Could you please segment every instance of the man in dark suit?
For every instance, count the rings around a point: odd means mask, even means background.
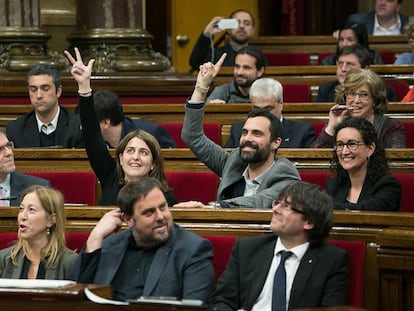
[[[114,92],[107,90],[97,90],[94,94],[94,102],[96,114],[100,125],[102,135],[104,139],[111,148],[116,148],[119,142],[126,134],[137,129],[141,129],[146,131],[153,135],[158,141],[161,148],[176,148],[176,143],[167,131],[162,127],[157,124],[150,122],[137,119],[132,120],[131,118],[126,117],[123,113],[123,109],[118,96]]]
[[[316,102],[335,102],[335,90],[338,85],[344,82],[348,72],[352,69],[357,68],[369,68],[371,61],[371,57],[369,51],[364,47],[358,44],[353,45],[344,47],[338,51],[338,59],[336,64],[337,68],[336,72],[337,80],[328,82],[323,84],[319,85],[317,97]],[[393,102],[397,101],[396,93],[393,87],[389,85],[385,85],[387,98],[389,102]]]
[[[312,125],[302,122],[294,121],[283,118],[282,114],[283,106],[283,89],[281,84],[276,80],[269,78],[262,78],[255,81],[250,88],[249,95],[253,110],[254,108],[265,108],[277,117],[282,122],[282,141],[279,148],[302,148],[311,146],[315,139],[315,131]],[[224,147],[234,148],[239,146],[239,142],[242,132],[243,122],[240,122],[232,124],[230,132],[230,137]]]
[[[118,208],[106,213],[91,232],[85,246],[74,265],[73,278],[79,282],[112,285],[114,299],[120,300],[137,299],[142,296],[156,296],[173,297],[177,299],[196,299],[206,303],[214,290],[215,278],[212,262],[213,250],[210,242],[174,224],[172,216],[159,181],[151,177],[144,177],[137,181],[128,182],[120,191],[118,197]],[[129,228],[116,234],[124,220]]]
[[[222,311],[243,309],[255,311],[260,310],[275,310],[273,305],[277,302],[276,296],[284,298],[278,310],[324,307],[346,305],[349,263],[349,259],[346,252],[330,244],[326,240],[333,222],[332,216],[333,204],[332,198],[316,185],[299,181],[289,184],[279,195],[279,199],[273,203],[273,214],[270,225],[274,234],[270,236],[237,239],[228,264],[219,281],[211,302],[217,309]],[[279,266],[283,252],[289,252],[284,264],[285,274],[285,280],[280,279]]]
[[[0,206],[19,206],[24,190],[31,185],[37,185],[50,186],[49,181],[38,177],[17,173],[14,161],[13,150],[13,142],[8,140],[5,133],[0,129]]]
[[[58,71],[54,68],[45,64],[39,64],[32,68],[27,75],[27,81],[30,100],[34,110],[31,112],[9,123],[6,130],[8,138],[14,142],[15,147],[19,148],[32,147],[49,147],[72,148],[80,148],[84,146],[80,120],[73,112],[59,105],[58,100],[62,93],[62,87]]]
[[[367,13],[358,13],[350,15],[347,20],[346,24],[357,23],[361,23],[365,25],[368,33],[368,35],[399,35],[405,33],[405,27],[408,23],[408,16],[399,14],[403,0],[376,0],[375,10]]]

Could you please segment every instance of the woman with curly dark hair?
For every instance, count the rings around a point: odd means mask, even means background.
[[[383,145],[378,139],[377,134],[372,123],[363,118],[354,118],[350,117],[345,119],[335,128],[334,137],[334,145],[333,158],[331,161],[331,170],[333,177],[328,180],[326,189],[327,193],[333,196],[335,204],[335,209],[350,210],[385,211],[396,211],[400,209],[401,189],[400,182],[394,177],[390,173]]]

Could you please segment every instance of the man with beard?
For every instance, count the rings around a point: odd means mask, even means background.
[[[247,310],[254,311],[303,309],[346,305],[349,268],[349,257],[345,251],[331,244],[326,241],[333,223],[332,211],[334,206],[332,198],[318,186],[298,181],[292,183],[280,192],[278,199],[274,201],[272,209],[273,213],[270,225],[273,235],[237,239],[227,266],[217,284],[216,290],[212,300],[216,310],[224,311],[233,310]]]
[[[253,46],[248,46],[241,49],[236,53],[234,69],[234,80],[226,84],[216,87],[207,99],[206,103],[212,103],[216,104],[221,103],[246,103],[250,102],[249,93],[250,87],[254,81],[263,76],[265,69],[266,59],[261,50]]]
[[[173,297],[179,300],[184,299],[193,299],[207,302],[215,286],[215,276],[212,261],[213,253],[211,243],[173,223],[173,219],[159,181],[151,177],[143,177],[139,180],[127,183],[119,192],[117,203],[119,207],[105,214],[91,232],[84,248],[79,255],[74,266],[72,278],[81,283],[92,283],[112,286],[114,299],[123,301],[131,299],[137,299],[142,296],[165,297]],[[121,227],[124,220],[129,228],[116,234]]]
[[[58,103],[59,98],[62,93],[62,87],[59,72],[52,66],[45,64],[38,64],[31,69],[27,75],[27,81],[30,100],[34,110],[8,124],[6,132],[9,139],[13,141],[16,148],[39,147],[82,148],[84,144],[81,128],[81,123],[79,117],[69,110]]]
[[[224,54],[216,64],[208,63],[201,66],[193,94],[186,104],[182,136],[183,140],[201,161],[214,172],[222,178],[218,190],[216,207],[271,208],[273,200],[277,199],[281,190],[293,181],[300,179],[298,172],[295,167],[287,158],[274,158],[281,142],[281,123],[273,114],[263,109],[252,110],[248,115],[244,123],[239,148],[235,148],[231,153],[207,138],[203,131],[203,118],[206,95],[211,84],[219,71],[226,54]],[[203,204],[194,204],[199,207]],[[174,206],[184,206],[179,204]]]
[[[212,49],[213,36],[225,30],[218,27],[218,22],[224,17],[217,16],[212,19],[201,34],[193,48],[189,62],[191,66],[194,70],[198,70],[200,65],[210,61],[211,62],[216,63],[223,53],[227,53],[227,57],[223,64],[225,66],[230,67],[234,65],[235,53],[240,49],[248,45],[250,38],[255,34],[254,20],[252,14],[244,9],[233,11],[229,18],[236,18],[239,22],[239,27],[236,29],[230,29],[226,30],[227,43],[221,47],[215,47]]]
[[[13,150],[14,146],[13,142],[8,140],[5,133],[0,128],[0,206],[19,206],[24,190],[30,186],[35,185],[50,186],[49,181],[41,178],[16,172],[16,168],[14,160]]]

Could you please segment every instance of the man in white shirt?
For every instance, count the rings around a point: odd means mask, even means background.
[[[310,308],[346,305],[349,263],[349,258],[345,251],[330,244],[326,241],[333,222],[332,216],[333,204],[332,198],[316,185],[298,181],[290,184],[280,193],[279,199],[273,202],[273,214],[270,226],[274,235],[250,238],[241,238],[236,241],[232,254],[226,269],[218,282],[217,287],[212,299],[214,307],[221,311],[232,310],[250,310],[254,311],[287,310],[299,308]],[[286,258],[283,265],[279,265],[282,257]],[[284,279],[279,277],[284,269]],[[282,304],[278,299],[282,298]]]

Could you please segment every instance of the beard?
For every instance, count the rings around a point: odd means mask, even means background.
[[[238,82],[237,80],[237,76],[235,76],[235,84],[239,87],[250,87],[253,83],[256,80],[252,80],[248,78],[243,76],[243,77],[247,79],[246,80],[245,82]]]
[[[241,37],[236,34],[234,34],[228,33],[231,39],[231,40],[240,45],[246,45],[249,41],[250,38],[245,35]]]
[[[244,162],[249,163],[257,163],[264,162],[267,158],[270,151],[270,144],[265,147],[262,149],[259,148],[257,144],[249,142],[244,143],[240,145],[239,153],[240,157]],[[249,151],[249,152],[241,150],[245,147],[250,147],[254,149],[256,150],[254,151]]]

